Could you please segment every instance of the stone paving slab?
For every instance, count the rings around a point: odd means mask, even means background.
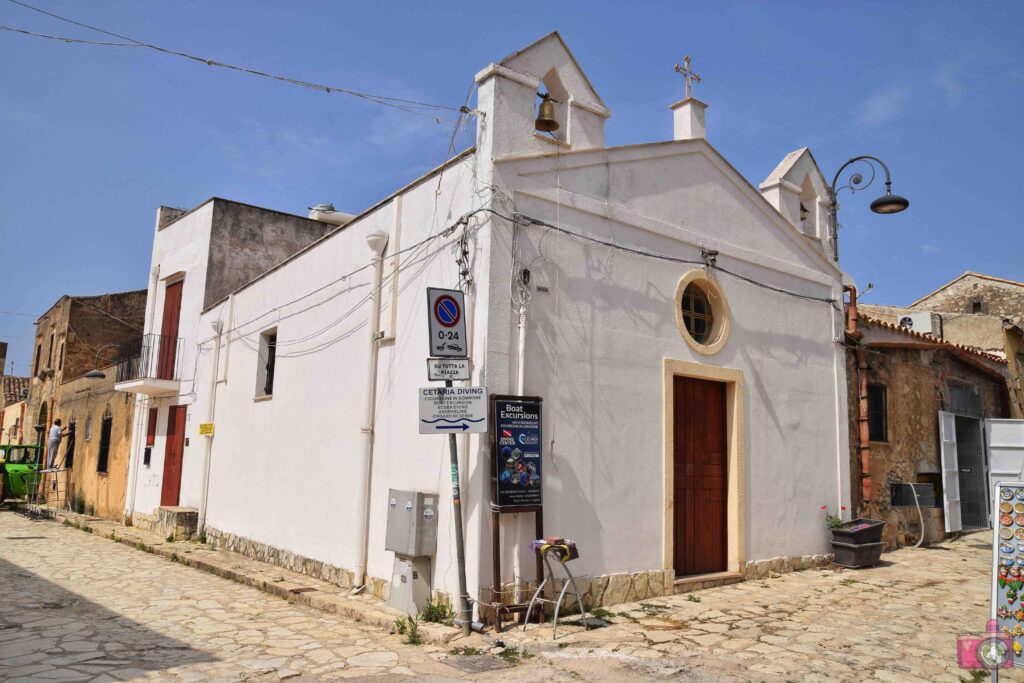
[[[933,548],[905,549],[885,555],[882,567],[858,571],[811,570],[611,608],[610,627],[587,631],[565,623],[554,641],[547,625],[455,640],[446,645],[404,645],[399,637],[340,613],[319,612],[300,598],[320,592],[291,594],[290,586],[307,586],[313,581],[264,565],[248,568],[218,563],[196,544],[170,543],[112,524],[110,528],[126,546],[154,544],[149,555],[104,539],[102,522],[90,521],[91,535],[53,522],[36,522],[0,511],[0,676],[3,680],[123,680],[137,678],[187,680],[323,680],[345,677],[379,681],[425,680],[548,681],[795,681],[975,681],[970,672],[958,669],[954,660],[956,634],[982,630],[987,615],[990,550],[988,534],[969,535]],[[470,676],[444,663],[450,655],[495,652],[499,637],[511,653],[524,655],[515,667]],[[219,573],[251,577],[238,584],[161,558],[193,554]],[[1024,670],[1002,671],[1002,681],[1024,681]]]
[[[727,662],[739,663],[746,674],[762,674],[766,680],[895,681],[972,681],[971,673],[958,668],[955,659],[956,635],[984,631],[989,607],[991,537],[988,532],[970,535],[930,548],[906,548],[884,555],[882,566],[859,570],[828,569],[809,570],[682,595],[609,607],[611,626],[587,631],[580,626],[558,627],[558,641],[552,641],[552,628],[531,625],[525,632],[520,628],[505,634],[505,640],[532,651],[602,654],[653,659],[664,655],[693,660],[727,673]],[[1024,681],[1024,670],[1001,671],[1001,681]]]
[[[262,591],[106,540],[97,530],[89,534],[55,522],[34,521],[8,511],[0,513],[0,681],[86,680],[267,681],[317,681],[347,678],[383,683],[393,681],[576,681],[690,681],[702,683],[766,680],[737,670],[736,675],[722,674],[722,667],[704,669],[692,658],[687,661],[657,653],[658,658],[559,651],[557,647],[525,653],[517,666],[481,673],[466,673],[445,663],[449,657],[497,650],[493,639],[478,635],[452,641],[458,653],[433,644],[409,645],[375,627],[279,598]],[[517,660],[510,648],[504,656]]]
[[[395,620],[406,615],[375,598],[361,595],[351,596],[349,590],[296,572],[264,563],[224,549],[219,549],[191,541],[170,541],[153,532],[107,520],[64,511],[54,511],[56,521],[121,543],[166,559],[246,585],[254,587],[278,597],[390,631],[393,627]],[[419,627],[423,640],[443,646],[460,634],[460,630],[439,624],[424,623]]]

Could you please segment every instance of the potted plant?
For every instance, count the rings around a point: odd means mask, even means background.
[[[839,515],[830,513],[827,505],[822,507],[827,527],[830,529],[832,537],[832,548],[836,564],[850,568],[858,568],[876,565],[879,561],[883,545],[881,538],[884,525],[883,521],[860,518],[844,523]],[[846,509],[842,506],[840,512]]]

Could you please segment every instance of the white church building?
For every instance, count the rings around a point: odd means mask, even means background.
[[[570,565],[595,606],[668,594],[696,583],[756,576],[820,562],[829,547],[821,506],[836,512],[850,500],[845,366],[841,335],[842,273],[833,261],[826,228],[829,192],[808,149],[790,153],[758,188],[742,176],[705,138],[705,104],[690,96],[673,106],[674,140],[606,147],[603,128],[611,113],[557,32],[477,72],[476,144],[356,216],[320,211],[309,219],[257,209],[216,214],[223,200],[212,200],[189,212],[160,209],[154,241],[147,333],[152,349],[117,385],[139,399],[126,514],[135,524],[156,524],[160,517],[195,508],[206,541],[383,597],[388,593],[395,555],[384,548],[390,489],[419,491],[438,496],[437,545],[428,577],[433,591],[457,596],[448,439],[418,432],[418,388],[427,386],[427,287],[461,289],[465,295],[473,378],[458,384],[485,387],[490,394],[541,396],[543,534],[574,539],[581,556]],[[495,456],[487,433],[458,436],[469,595],[488,604],[493,586],[534,581],[534,513],[502,514],[498,553],[492,547],[491,481]],[[551,96],[558,128],[549,135],[535,130],[541,90]],[[156,347],[173,344],[174,357]]]

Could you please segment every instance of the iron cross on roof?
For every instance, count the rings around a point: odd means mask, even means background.
[[[685,82],[685,99],[691,98],[692,82],[701,83],[701,76],[691,70],[691,57],[687,55],[683,60],[683,65],[676,64],[673,69],[684,76]]]

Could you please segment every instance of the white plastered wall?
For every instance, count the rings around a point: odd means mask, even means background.
[[[387,232],[393,239],[385,258],[385,275],[391,271],[392,254],[446,228],[481,202],[473,190],[474,160],[471,156],[445,170],[438,194],[436,176],[373,210],[323,242],[293,258],[233,296],[232,330],[227,381],[218,385],[207,523],[212,528],[351,570],[358,564],[360,476],[364,454],[363,427],[367,377],[369,297],[373,272],[368,267],[340,282],[339,277],[369,264],[372,256],[364,238],[371,229]],[[391,338],[381,344],[378,367],[378,394],[368,575],[384,579],[391,576],[393,555],[383,549],[389,487],[439,494],[439,533],[433,588],[456,594],[447,439],[418,434],[417,391],[426,382],[427,329],[426,286],[455,287],[458,281],[450,237],[400,256],[398,291],[393,293],[391,278],[383,283],[383,328],[390,326],[392,301],[397,301]],[[482,501],[476,493],[486,484],[476,456],[477,438],[472,439],[463,461],[468,549],[476,554],[478,533],[470,532]],[[259,334],[276,326],[278,343],[273,398],[255,401]],[[208,398],[206,382],[200,381],[195,410],[205,417]],[[199,327],[207,331],[210,321],[225,316],[221,304],[205,313]],[[474,252],[487,230],[485,214],[471,225],[482,226],[471,243]],[[200,376],[207,376],[213,354],[205,353],[200,360]],[[485,335],[477,335],[474,356],[482,359]],[[189,480],[189,499],[198,494],[199,483]],[[322,291],[297,303],[288,302],[327,285]],[[192,444],[202,443],[190,423]],[[401,206],[400,241],[397,237],[399,202]]]
[[[664,560],[663,364],[666,358],[741,371],[744,381],[743,423],[745,482],[743,557],[748,560],[826,552],[827,544],[819,506],[847,504],[845,377],[840,348],[836,344],[838,313],[829,303],[803,300],[763,289],[721,273],[711,274],[727,299],[732,318],[730,336],[721,351],[711,357],[693,352],[676,329],[674,294],[680,277],[697,266],[661,261],[591,244],[537,227],[524,228],[522,264],[530,266],[536,287],[529,311],[525,393],[544,396],[545,534],[571,537],[580,544],[582,556],[574,570],[579,575],[662,569]],[[505,161],[496,166],[496,182],[513,195],[517,211],[606,241],[701,262],[700,246],[719,250],[718,265],[772,286],[826,299],[840,297],[839,272],[701,140]],[[492,392],[514,369],[515,340],[507,337],[513,323],[507,298],[509,270],[507,237],[496,232],[490,272],[492,290],[503,293],[491,300],[488,364]],[[528,548],[521,548],[520,564],[533,567]],[[511,567],[511,552],[504,547],[503,568]]]
[[[209,201],[176,221],[155,232],[151,265],[160,268],[153,318],[145,333],[160,334],[166,284],[184,277],[178,335],[182,340],[177,361],[181,381],[178,395],[149,398],[147,407],[158,407],[158,418],[155,441],[148,466],[143,464],[142,451],[145,447],[146,420],[137,416],[132,425],[141,431],[140,438],[132,438],[133,450],[130,467],[139,469],[136,477],[129,471],[129,485],[135,480],[134,512],[154,516],[160,504],[166,441],[168,406],[183,404],[191,405],[187,411],[186,436],[193,436],[184,448],[180,504],[195,507],[199,501],[193,492],[201,472],[196,465],[202,458],[202,444],[193,437],[196,424],[191,395],[197,375],[197,351],[199,342],[210,336],[209,327],[200,327],[200,315],[203,305],[214,202]]]

